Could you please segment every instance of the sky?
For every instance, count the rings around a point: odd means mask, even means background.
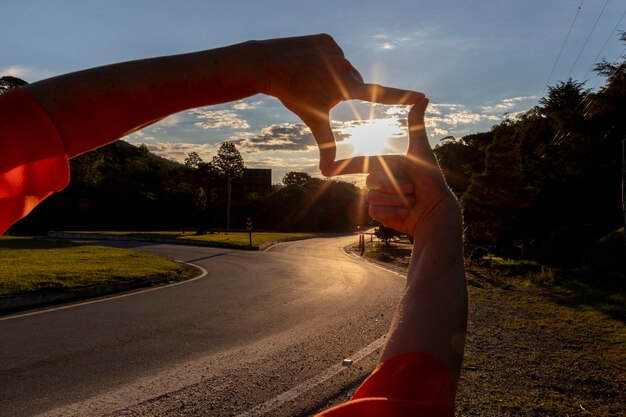
[[[235,0],[223,1],[201,0],[18,1],[4,4],[0,38],[0,75],[14,75],[31,83],[55,75],[116,62],[209,49],[250,40],[324,33],[331,34],[366,81],[424,92],[432,100],[427,113],[427,128],[432,146],[449,136],[457,138],[484,130],[536,105],[549,86],[570,78],[586,82],[586,88],[597,89],[604,82],[591,71],[594,63],[604,59],[614,63],[624,56],[624,44],[619,41],[619,31],[626,30],[626,0],[442,0],[438,1],[406,0]],[[154,153],[181,162],[192,150],[209,162],[222,141],[234,141],[249,168],[272,168],[275,184],[289,171],[303,171],[319,177],[317,150],[309,129],[272,97],[258,95],[237,102],[185,111],[175,114],[124,139],[134,144],[145,143]],[[331,113],[340,158],[358,154],[402,153],[406,146],[406,107],[384,106],[362,102],[340,103]],[[348,180],[363,181],[352,176]]]

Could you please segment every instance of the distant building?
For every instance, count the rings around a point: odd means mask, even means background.
[[[251,169],[245,168],[243,175],[237,182],[242,192],[246,194],[253,193],[268,193],[272,190],[272,186],[271,182],[272,178],[272,169]]]

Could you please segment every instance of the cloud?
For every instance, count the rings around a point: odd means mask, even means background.
[[[156,125],[164,127],[170,127],[175,126],[182,122],[182,118],[181,114],[177,113],[172,115],[171,115],[159,121]]]
[[[194,122],[195,125],[204,129],[209,129],[225,127],[236,129],[246,129],[250,127],[247,121],[243,119],[241,119],[237,113],[231,110],[209,110],[206,108],[200,108],[189,111],[190,115],[191,114],[201,121]]]
[[[191,152],[195,152],[205,161],[211,161],[212,156],[216,154],[216,146],[208,144],[179,143],[171,142],[166,142],[146,143],[143,138],[130,138],[129,142],[136,145],[145,144],[149,150],[157,155],[167,159],[183,163],[185,159]]]
[[[443,137],[450,135],[448,130],[435,127],[435,128],[432,129],[430,135],[428,136]]]
[[[501,117],[490,114],[479,113],[470,110],[463,105],[453,104],[431,104],[432,110],[427,113],[427,123],[429,122],[433,126],[446,125],[450,127],[466,124],[474,124],[486,121],[500,121]]]
[[[28,82],[32,82],[52,76],[52,73],[46,70],[38,69],[14,65],[0,68],[0,76],[11,76],[16,77]]]
[[[428,33],[432,32],[433,28],[424,28],[421,30],[383,30],[379,29],[377,33],[369,36],[365,43],[367,45],[371,48],[381,51],[388,51],[405,47],[410,47],[419,43],[424,39],[428,37]]]
[[[308,151],[317,147],[316,142],[310,130],[305,124],[299,123],[286,123],[267,126],[261,130],[261,134],[252,136],[246,135],[242,138],[237,138],[232,141],[239,145],[248,152],[284,151]]]
[[[264,104],[264,101],[260,100],[254,101],[247,101],[241,100],[243,101],[238,101],[232,104],[231,107],[232,108],[236,110],[251,110],[256,109]]]
[[[387,105],[359,100],[349,100],[342,102],[331,111],[331,118],[333,121],[344,122],[358,120],[380,119],[393,118],[407,114],[409,107],[401,105]]]
[[[286,169],[290,171],[309,172],[318,172],[318,167],[319,159],[316,157],[287,158],[270,156],[264,156],[250,159],[250,162],[246,161],[246,166],[253,168],[270,168],[280,170]]]
[[[514,110],[517,112],[522,111],[519,107],[522,106],[528,109],[531,102],[535,102],[539,96],[521,96],[519,97],[507,98],[495,103],[491,105],[483,106],[482,109],[484,112],[493,113],[497,113],[510,112]]]

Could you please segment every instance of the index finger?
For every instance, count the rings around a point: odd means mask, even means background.
[[[348,96],[343,99],[357,99],[376,103],[392,105],[411,105],[417,103],[425,98],[424,94],[419,92],[408,90],[382,86],[377,84],[371,84],[363,83],[351,87],[344,93]]]
[[[395,177],[398,176],[400,164],[400,159],[405,156],[400,155],[379,155],[375,156],[357,156],[350,158],[334,161],[332,169],[332,176],[340,175],[366,173],[370,173],[378,171],[384,171],[387,175]]]

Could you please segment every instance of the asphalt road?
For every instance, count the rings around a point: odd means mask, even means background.
[[[207,271],[204,277],[182,284],[101,299],[33,311],[0,318],[0,416],[60,415],[119,416],[192,415],[250,417],[254,415],[303,416],[327,405],[329,398],[346,396],[373,368],[381,344],[404,283],[402,277],[345,254],[341,248],[356,240],[356,236],[320,238],[280,244],[262,253],[200,247],[122,243],[126,246],[196,264]]]

